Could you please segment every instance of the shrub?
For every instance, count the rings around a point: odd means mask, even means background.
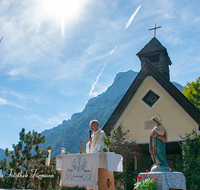
[[[194,130],[192,133],[188,134],[187,133],[185,137],[181,137],[181,138],[183,141],[184,142],[180,143],[180,147],[182,148],[183,153],[182,158],[181,160],[177,160],[176,163],[177,169],[182,172],[185,176],[187,189],[199,190],[200,188],[200,135],[197,135],[196,131]]]

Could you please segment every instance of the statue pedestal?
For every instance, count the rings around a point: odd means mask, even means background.
[[[168,167],[164,167],[160,165],[153,165],[151,168],[150,172],[171,172],[171,169]]]
[[[162,190],[177,189],[181,189],[186,190],[186,185],[185,176],[180,172],[151,172],[147,173],[140,173],[139,176],[141,176],[141,180],[144,180],[148,178],[152,179],[153,178],[157,178],[156,184],[157,188],[157,190]]]

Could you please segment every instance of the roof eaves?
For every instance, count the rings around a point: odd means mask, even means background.
[[[169,93],[184,110],[200,125],[200,112],[183,94],[169,81],[154,67],[148,59],[147,59],[146,63],[140,71],[135,79],[117,106],[104,126],[103,129],[106,133],[107,134],[109,134],[112,129],[123,112],[140,86],[144,80],[148,75],[152,76],[165,90]]]
[[[185,96],[169,81],[164,77],[163,76],[151,63],[149,65],[149,74],[165,89],[186,112],[200,125],[200,112]],[[151,62],[149,61],[148,59],[148,62]]]

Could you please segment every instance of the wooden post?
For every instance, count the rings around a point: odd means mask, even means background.
[[[83,142],[81,141],[79,142],[80,146],[80,154],[82,154],[82,146]]]
[[[98,190],[115,190],[114,176],[113,171],[108,171],[108,169],[100,168],[98,170]]]
[[[133,169],[137,170],[137,157],[135,153],[134,158],[134,164],[135,168]]]

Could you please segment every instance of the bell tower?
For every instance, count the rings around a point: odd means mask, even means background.
[[[167,50],[159,41],[156,37],[153,37],[136,55],[138,56],[141,62],[141,69],[145,63],[147,59],[151,62],[153,66],[157,68],[157,69],[163,76],[169,80],[170,80],[169,71],[169,65],[173,64],[172,63],[168,55]]]

